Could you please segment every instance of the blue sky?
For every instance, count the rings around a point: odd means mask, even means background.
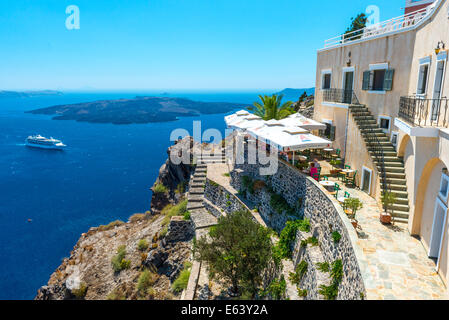
[[[313,87],[315,80],[316,50],[322,47],[325,39],[333,37],[345,31],[352,17],[365,10],[368,5],[377,5],[380,9],[380,19],[385,20],[402,14],[405,1],[379,0],[314,0],[119,0],[0,0],[0,90],[46,89],[77,90],[95,89],[104,90],[164,89],[233,90],[252,90]],[[77,5],[80,10],[80,30],[67,30],[65,23],[68,16],[65,12],[68,5]]]

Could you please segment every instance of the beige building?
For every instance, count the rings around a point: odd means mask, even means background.
[[[397,223],[408,223],[410,234],[419,236],[430,257],[435,259],[435,267],[447,285],[449,260],[448,251],[449,244],[448,215],[449,176],[447,170],[449,163],[449,105],[446,97],[449,93],[449,80],[446,75],[447,53],[449,46],[449,0],[420,1],[417,11],[410,10],[412,4],[408,0],[405,15],[364,29],[354,33],[327,40],[323,49],[318,51],[316,81],[315,119],[327,124],[328,128],[323,134],[334,140],[334,147],[341,150],[341,156],[346,164],[357,170],[357,180],[361,189],[379,200],[383,191],[395,193],[397,197],[394,216]]]

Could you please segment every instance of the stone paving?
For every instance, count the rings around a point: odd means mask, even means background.
[[[449,299],[446,287],[440,277],[436,272],[434,261],[428,258],[425,250],[420,241],[409,234],[406,224],[398,223],[388,226],[381,224],[379,218],[381,210],[376,200],[360,190],[349,188],[340,182],[343,195],[346,190],[352,197],[359,198],[365,206],[357,214],[356,218],[361,228],[357,231],[359,237],[358,244],[363,250],[369,265],[369,273],[365,274],[367,281],[366,286],[368,300],[420,300]],[[328,180],[338,181],[334,177]]]

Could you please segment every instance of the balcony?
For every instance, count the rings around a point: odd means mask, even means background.
[[[384,36],[399,32],[411,30],[417,27],[431,16],[436,6],[433,5],[399,17],[395,18],[355,31],[348,33],[326,40],[325,39],[324,49],[328,49],[357,41],[358,40],[362,41]]]
[[[347,90],[341,89],[332,88],[328,89],[322,89],[322,94],[323,102],[336,103],[349,105],[352,104],[359,104],[359,102],[353,90]]]
[[[414,126],[421,127],[434,127],[449,128],[449,111],[448,109],[449,105],[448,100],[446,97],[439,99],[428,99],[420,97],[413,96],[409,97],[400,97],[399,115],[398,113],[399,118]]]

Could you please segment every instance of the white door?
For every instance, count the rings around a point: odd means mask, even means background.
[[[440,103],[439,99],[441,98],[443,79],[445,64],[445,60],[440,60],[442,61],[438,61],[437,66],[435,81],[434,87],[433,98],[432,110],[431,117],[431,121],[437,121],[440,108]]]
[[[429,257],[439,259],[442,243],[443,237],[444,227],[446,223],[446,217],[448,208],[444,204],[438,197],[435,204],[434,220],[433,223],[430,245],[429,253]]]

